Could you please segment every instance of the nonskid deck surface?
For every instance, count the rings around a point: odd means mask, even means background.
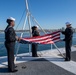
[[[17,60],[16,62],[15,60],[15,62],[17,66],[18,72],[17,73],[13,73],[13,74],[14,75],[76,75],[76,47],[72,47],[72,60],[69,62],[65,62],[64,59],[59,53],[56,49],[52,50],[50,50],[42,51],[38,52],[38,55],[41,57],[34,58],[30,56],[29,57],[29,53],[21,54],[18,55]],[[12,73],[9,73],[7,67],[7,57],[1,57],[0,60],[0,75],[5,75],[3,74],[7,75],[11,75]],[[65,49],[64,48],[60,48],[60,51],[63,53],[65,53]]]

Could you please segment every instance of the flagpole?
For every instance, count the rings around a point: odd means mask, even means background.
[[[32,37],[32,33],[31,26],[30,18],[30,14],[28,6],[28,0],[25,0],[26,4],[27,15],[29,28],[30,37]],[[31,55],[31,44],[29,44],[29,55]]]

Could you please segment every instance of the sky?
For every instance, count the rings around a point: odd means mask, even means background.
[[[65,22],[67,22],[67,21],[72,23],[72,27],[76,28],[76,0],[28,0],[29,5],[29,9],[31,13],[35,18],[38,22],[42,28],[47,29],[58,29],[64,27],[65,27]],[[8,17],[14,17],[16,19],[15,24],[15,30],[18,24],[19,24],[19,25],[18,29],[22,29],[22,28],[24,21],[24,20],[26,16],[26,12],[25,8],[26,10],[25,4],[25,0],[0,0],[0,30],[4,30],[7,25],[6,20]],[[21,23],[20,20],[24,11],[25,9],[25,12],[21,21]],[[20,22],[20,24],[18,23]]]

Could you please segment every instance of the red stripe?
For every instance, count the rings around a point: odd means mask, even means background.
[[[59,39],[60,39],[60,37],[56,37],[58,38],[53,39],[53,41]]]
[[[48,42],[43,42],[40,44],[46,44],[50,42],[53,43],[53,41],[46,41]]]
[[[60,36],[60,34],[55,34],[57,35],[52,36],[52,38],[57,37],[55,36]]]

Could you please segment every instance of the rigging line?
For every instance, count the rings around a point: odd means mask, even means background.
[[[35,25],[37,25],[32,18],[33,27]]]
[[[17,30],[20,24],[25,13],[25,9],[24,11],[18,24],[15,30]]]
[[[54,45],[63,58],[65,58],[65,56],[64,56],[56,45],[54,42],[53,46]]]

